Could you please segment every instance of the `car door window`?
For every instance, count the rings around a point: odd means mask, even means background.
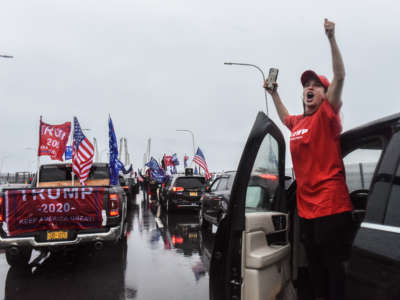
[[[210,190],[210,192],[215,192],[217,190],[220,180],[219,178],[218,180],[214,181],[214,182],[211,187]]]
[[[279,184],[278,180],[279,170],[278,158],[279,152],[278,143],[269,133],[264,139],[261,145],[252,169],[246,193],[246,211],[265,211],[270,210],[278,188]]]
[[[390,195],[384,223],[386,225],[400,227],[400,166],[398,166],[397,169],[393,182]]]
[[[231,174],[228,180],[227,186],[227,190],[229,190],[229,192],[232,188],[233,183],[235,176],[236,173],[232,173],[234,174]]]
[[[369,189],[376,168],[382,153],[383,146],[380,142],[379,149],[368,149],[358,148],[353,151],[347,155],[343,160],[345,168],[346,176],[346,182],[350,193],[351,192],[356,190],[365,189]]]
[[[222,191],[226,190],[227,183],[228,179],[226,178],[221,178],[220,182],[218,186],[218,191]]]

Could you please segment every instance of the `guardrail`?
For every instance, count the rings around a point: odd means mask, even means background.
[[[4,173],[0,174],[0,184],[7,184],[5,183],[14,184],[26,184],[30,183],[33,178],[35,174],[34,173],[24,172],[16,172],[14,173]]]

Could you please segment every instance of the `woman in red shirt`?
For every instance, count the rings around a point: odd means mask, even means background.
[[[353,208],[345,180],[345,175],[340,146],[340,133],[342,129],[339,111],[342,104],[341,97],[345,74],[343,61],[335,39],[334,29],[336,24],[325,19],[324,26],[331,48],[334,75],[331,84],[325,76],[317,75],[314,71],[308,70],[301,75],[301,82],[303,86],[303,105],[304,113],[300,115],[290,115],[283,104],[277,91],[277,85],[271,90],[266,89],[273,98],[280,120],[291,130],[290,145],[293,165],[297,182],[297,206],[300,219],[302,241],[305,247],[308,260],[308,265],[316,299],[344,299],[345,274],[344,267],[344,262],[348,259],[351,247],[351,243],[349,237],[351,225],[351,212]]]

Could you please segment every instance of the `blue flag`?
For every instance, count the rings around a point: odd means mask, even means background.
[[[165,182],[168,177],[169,176],[166,176],[164,171],[159,165],[157,161],[157,160],[152,157],[151,156],[151,160],[147,163],[145,164],[150,170],[150,174],[151,178],[152,178],[158,182],[161,183]]]
[[[65,160],[69,160],[72,159],[72,146],[67,146],[65,152]]]
[[[174,165],[175,166],[179,165],[179,161],[176,153],[175,152],[172,156],[172,161]]]
[[[110,159],[109,163],[110,177],[110,184],[113,185],[118,185],[118,176],[120,168],[121,165],[119,160],[118,159],[118,146],[112,121],[111,117],[109,117],[109,143]]]
[[[119,180],[118,179],[119,172],[121,169],[124,174],[128,174],[132,170],[132,165],[129,170],[126,170],[123,164],[118,158],[118,146],[116,137],[111,117],[109,117],[109,143],[110,159],[109,163],[110,177],[110,184],[113,185],[118,185]]]
[[[160,169],[160,167],[157,161],[154,157],[151,157],[150,161],[145,164],[145,165],[151,169],[156,170]]]
[[[196,165],[195,167],[194,174],[198,175],[196,174],[198,174],[198,170]]]
[[[132,163],[129,168],[130,169],[126,169],[122,162],[121,161],[117,159],[117,162],[118,170],[121,170],[123,174],[129,174],[132,170]]]

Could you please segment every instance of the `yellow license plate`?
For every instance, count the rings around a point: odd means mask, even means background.
[[[197,233],[189,233],[189,239],[197,239]]]
[[[193,196],[197,196],[197,192],[190,192],[190,194],[188,195]]]
[[[47,232],[47,240],[59,240],[68,239],[68,232],[66,231],[55,231],[53,232]]]

